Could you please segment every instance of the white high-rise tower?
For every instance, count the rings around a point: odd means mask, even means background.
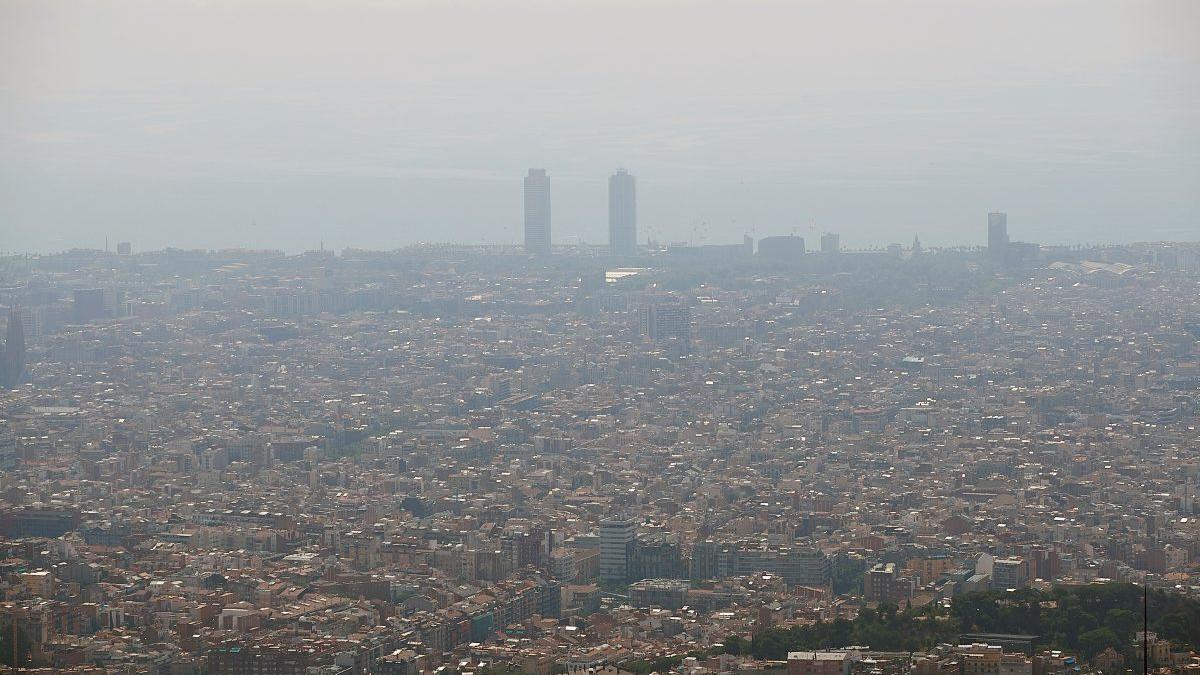
[[[524,242],[526,252],[536,255],[549,255],[551,251],[551,216],[549,186],[549,179],[545,169],[530,169],[524,180],[524,201],[525,217]]]

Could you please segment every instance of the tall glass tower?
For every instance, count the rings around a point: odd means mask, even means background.
[[[636,209],[636,179],[624,169],[619,170],[609,178],[609,228],[611,253],[616,256],[631,256],[635,254],[637,238]]]
[[[534,169],[530,168],[524,180],[524,242],[526,252],[535,255],[549,255],[551,250],[551,216],[549,186],[549,179],[545,169]]]

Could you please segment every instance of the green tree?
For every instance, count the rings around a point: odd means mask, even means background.
[[[788,651],[837,648],[854,644],[868,645],[875,649],[913,651],[952,641],[963,632],[1031,633],[1041,636],[1040,645],[1075,652],[1090,658],[1110,647],[1127,654],[1134,632],[1140,629],[1141,588],[1128,584],[1107,584],[1083,587],[1059,587],[1046,592],[1035,591],[966,593],[955,597],[948,611],[937,604],[915,609],[907,605],[903,610],[889,604],[863,609],[854,621],[838,620],[769,631],[756,636],[751,643],[732,635],[725,645],[729,653],[752,654],[760,658],[782,658]],[[1155,590],[1150,599],[1150,629],[1181,647],[1200,648],[1200,601],[1178,594]]]
[[[1090,660],[1109,647],[1119,650],[1125,645],[1114,631],[1106,627],[1102,627],[1085,632],[1079,636],[1079,648],[1085,658]]]
[[[730,635],[724,642],[725,653],[732,655],[741,655],[748,652],[745,639],[743,637],[736,635]]]
[[[1140,617],[1132,611],[1122,608],[1114,608],[1108,610],[1105,615],[1104,623],[1105,627],[1113,631],[1122,641],[1127,642],[1133,640],[1135,633],[1140,627]]]

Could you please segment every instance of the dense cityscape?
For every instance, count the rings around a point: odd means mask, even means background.
[[[1009,240],[1007,214],[993,213],[973,228],[986,247],[925,248],[919,243],[846,251],[833,231],[812,242],[787,234],[725,245],[638,243],[634,176],[621,169],[609,182],[610,246],[560,246],[552,239],[548,172],[532,169],[525,181],[525,246],[415,246],[391,251],[135,250],[135,245],[0,258],[0,302],[6,325],[0,399],[0,662],[25,672],[506,674],[1055,675],[1152,671],[1200,674],[1200,523],[1194,495],[1200,478],[1200,242],[1053,247]]]

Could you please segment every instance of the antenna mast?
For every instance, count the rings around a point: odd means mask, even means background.
[[[1148,675],[1149,670],[1148,649],[1149,640],[1148,637],[1148,601],[1149,593],[1148,578],[1144,577],[1143,582],[1143,674]]]

